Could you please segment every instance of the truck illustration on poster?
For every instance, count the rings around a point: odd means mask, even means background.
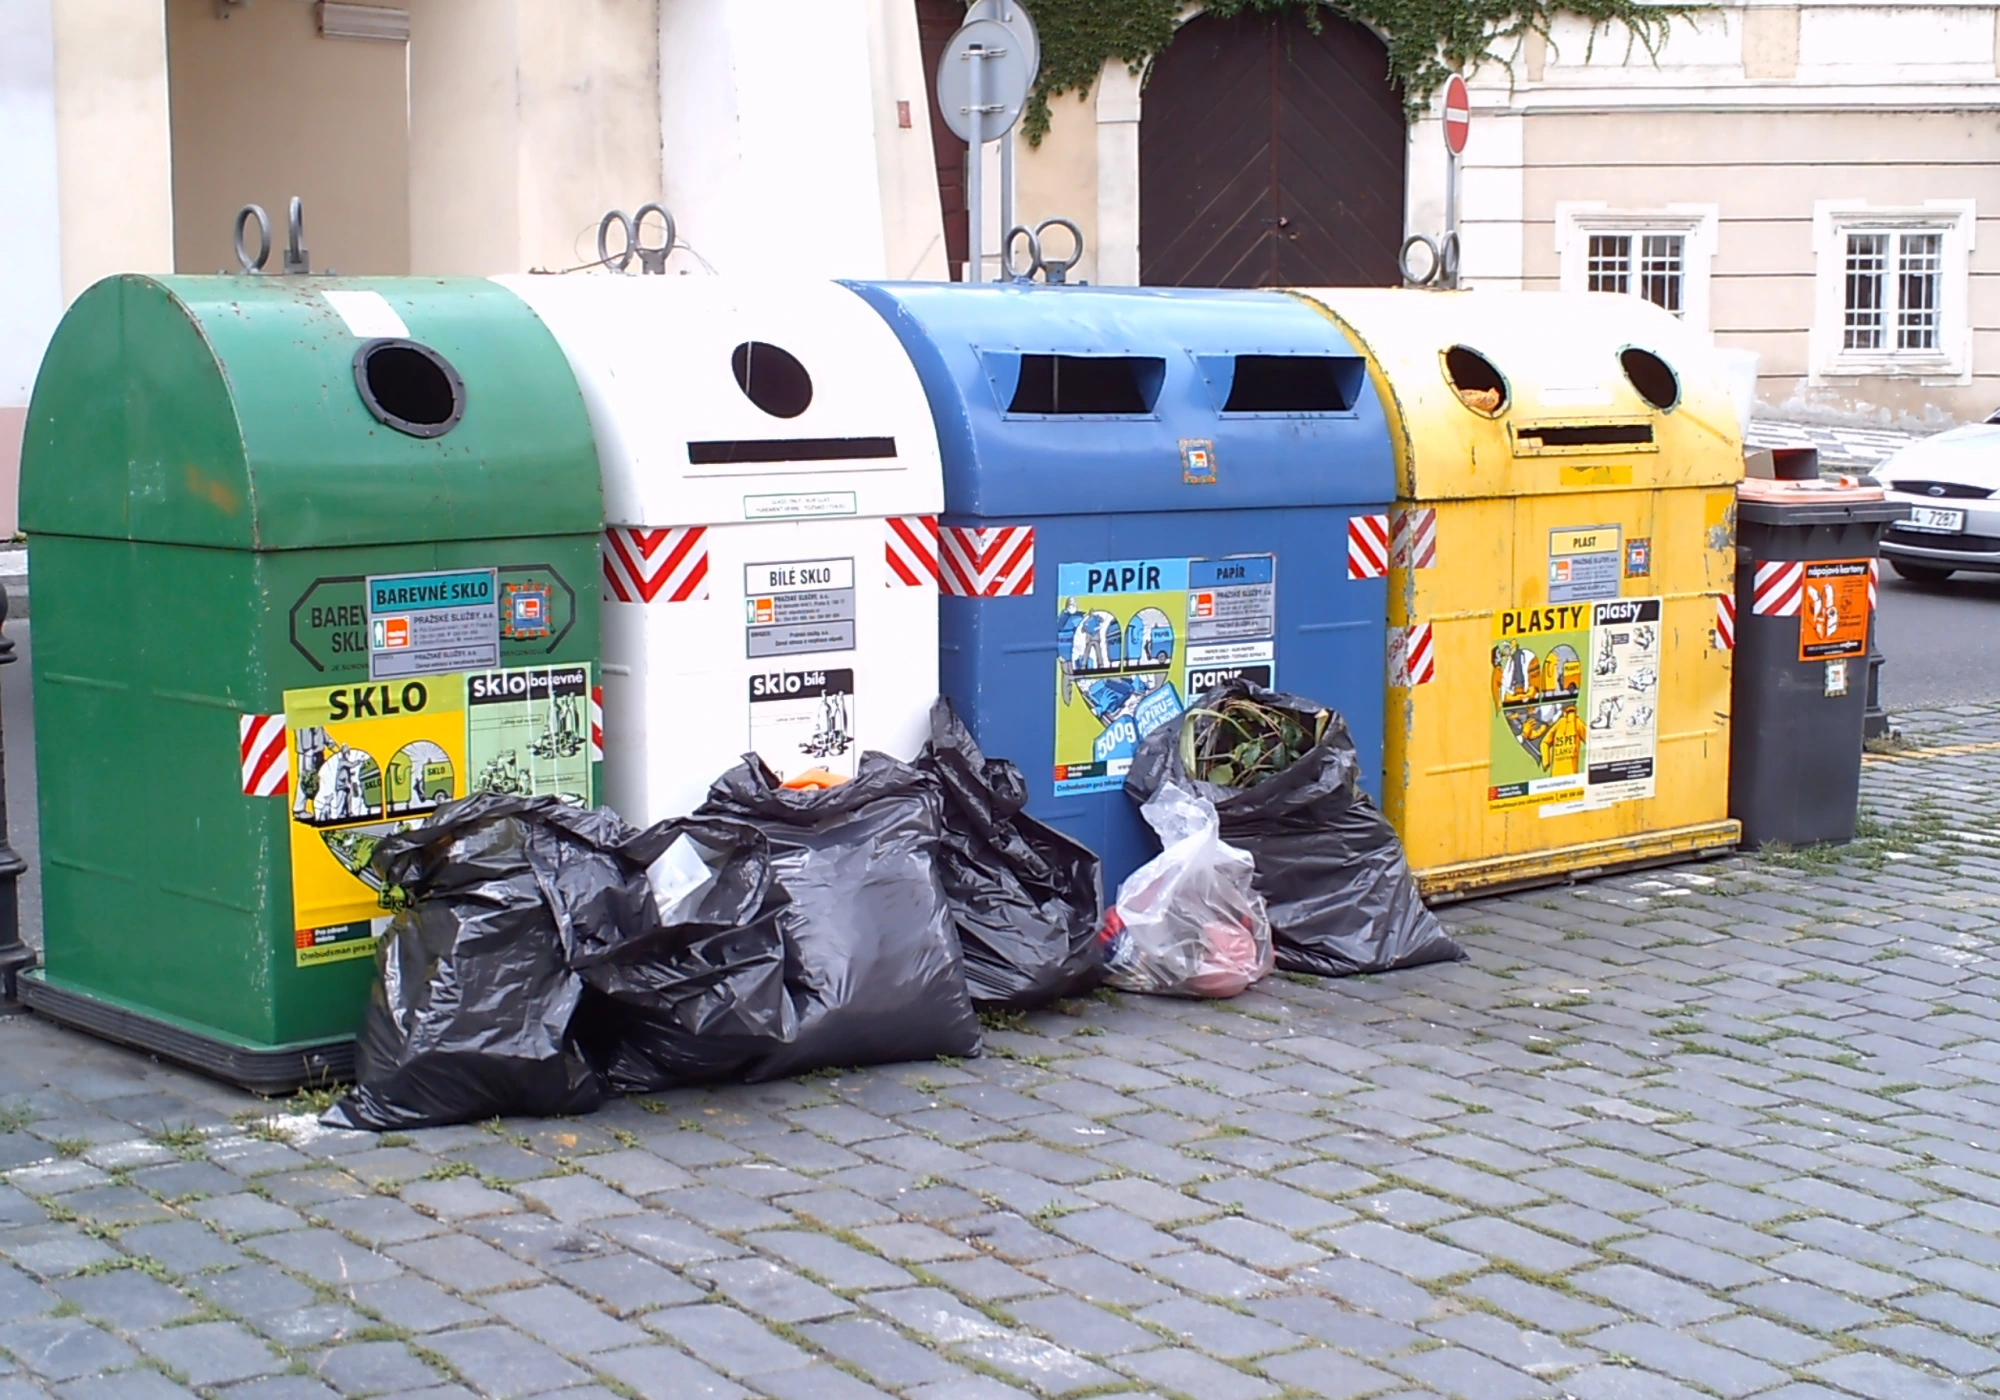
[[[466,749],[470,775],[469,791],[525,795],[552,795],[579,805],[588,805],[590,796],[588,739],[590,666],[579,664],[504,670],[470,675],[466,684]]]
[[[1186,663],[1183,629],[1187,610],[1188,558],[1059,565],[1057,595],[1054,791],[1060,795],[1116,790],[1122,785],[1141,737],[1178,718],[1183,709]]]

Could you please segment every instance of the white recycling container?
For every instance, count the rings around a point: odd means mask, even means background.
[[[627,820],[643,825],[693,810],[713,780],[751,751],[785,780],[816,768],[851,777],[864,748],[912,759],[928,734],[928,711],[938,691],[937,514],[943,505],[940,454],[926,395],[893,330],[855,293],[833,282],[782,284],[710,277],[500,276],[543,318],[572,365],[594,427],[606,498],[601,581],[605,799]]]

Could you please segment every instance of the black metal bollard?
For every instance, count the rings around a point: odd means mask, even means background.
[[[34,954],[22,940],[19,920],[18,881],[27,866],[8,838],[4,745],[4,714],[0,714],[0,998],[12,1003],[17,995],[17,973],[34,963]],[[0,634],[0,666],[17,661],[14,642]],[[4,627],[8,609],[8,600],[4,585],[0,585],[0,627]]]

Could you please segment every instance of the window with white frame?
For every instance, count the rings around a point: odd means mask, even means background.
[[[1821,202],[1814,211],[1818,263],[1816,311],[1812,334],[1814,375],[1893,374],[1957,377],[1969,372],[1967,305],[1969,293],[1968,261],[1974,225],[1971,201],[1937,201],[1918,209],[1874,209],[1858,202]]]
[[[1716,206],[1674,206],[1658,211],[1616,211],[1601,204],[1559,203],[1556,207],[1556,233],[1562,290],[1636,295],[1701,328],[1707,329],[1709,272],[1715,248]]]

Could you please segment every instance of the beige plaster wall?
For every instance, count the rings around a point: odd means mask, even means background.
[[[166,39],[171,115],[174,263],[179,272],[208,273],[237,267],[231,241],[232,218],[244,203],[261,204],[272,221],[274,247],[268,267],[280,270],[285,212],[292,195],[303,199],[305,244],[315,271],[399,276],[410,269],[406,47],[398,42],[320,37],[316,6],[291,0],[220,7],[212,0],[166,0]]]

